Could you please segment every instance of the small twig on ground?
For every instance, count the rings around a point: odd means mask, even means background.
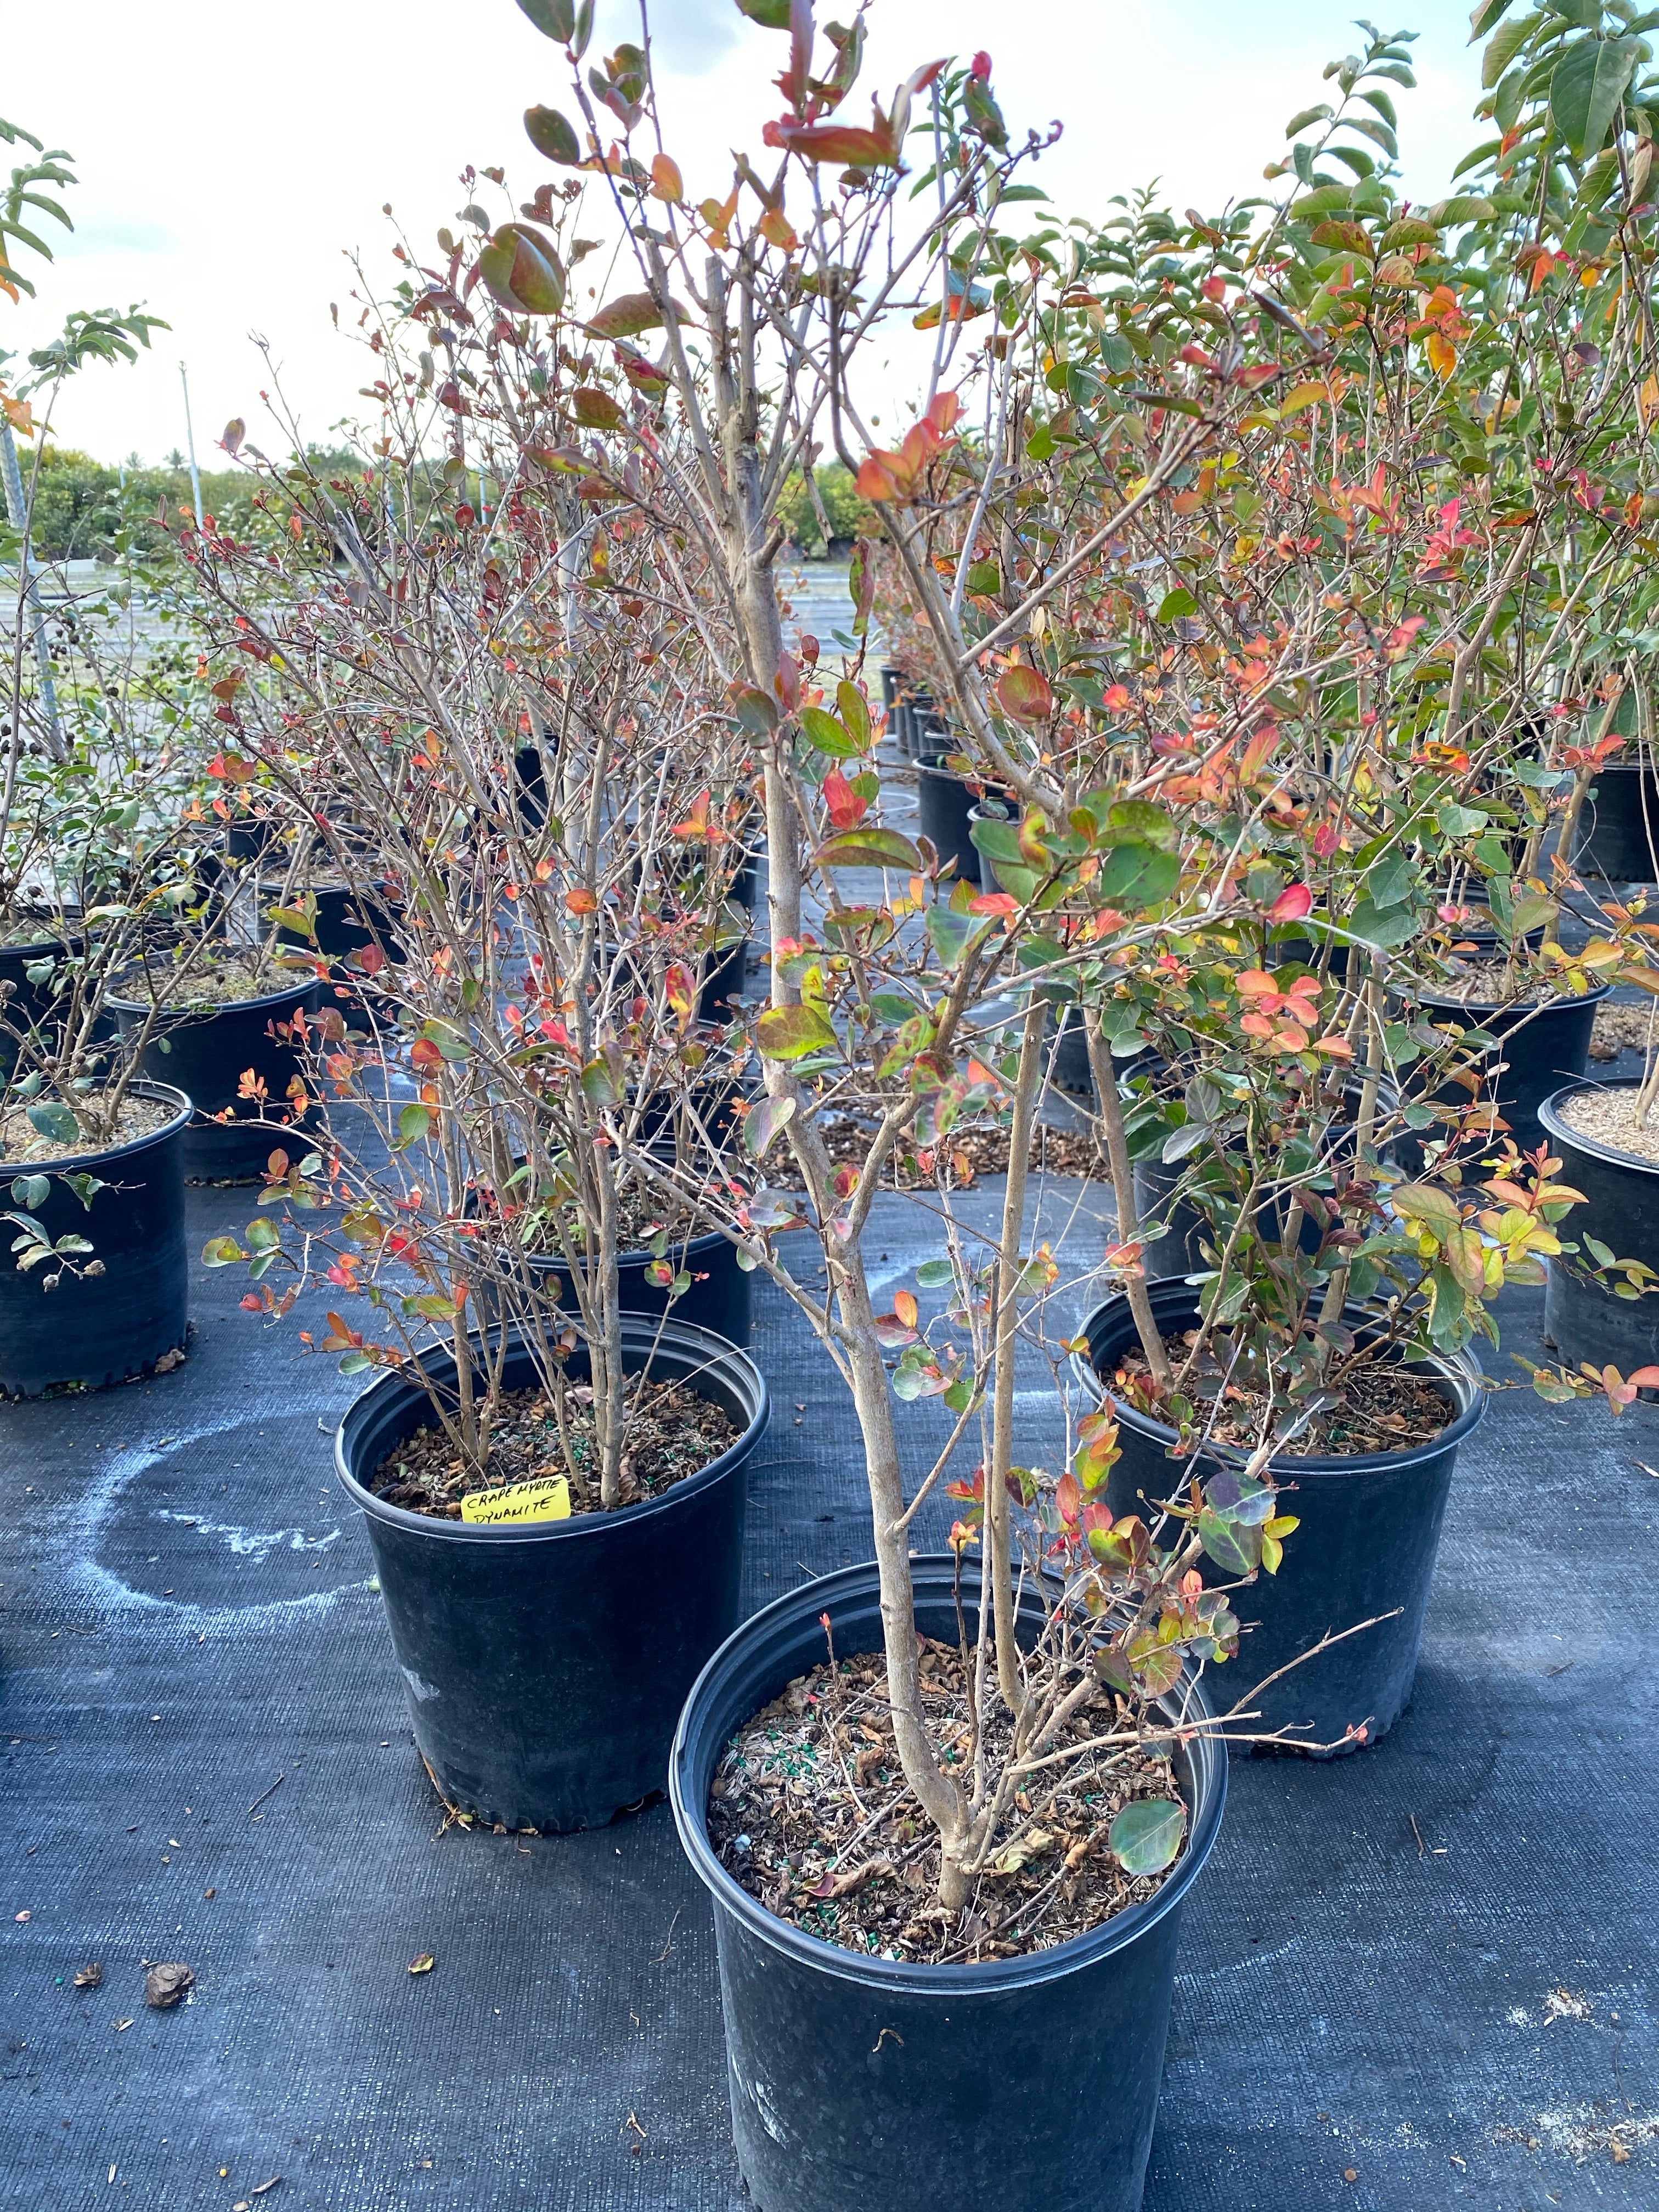
[[[251,1803],[247,1809],[247,1813],[250,1816],[262,1804],[271,1796],[285,1778],[284,1774],[279,1772],[275,1781]]]

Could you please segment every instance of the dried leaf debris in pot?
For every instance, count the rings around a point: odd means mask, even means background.
[[[800,1675],[733,1737],[710,1785],[709,1838],[724,1867],[763,1905],[811,1935],[848,1950],[912,1963],[957,1964],[1017,1957],[1066,1942],[1156,1894],[1170,1870],[1139,1877],[1124,1872],[1107,1843],[1111,1820],[1128,1802],[1181,1800],[1170,1761],[1133,1741],[1084,1754],[1034,1774],[1002,1826],[960,1916],[938,1904],[940,1853],[937,1832],[910,1796],[895,1747],[884,1659],[864,1654]],[[969,1772],[975,1756],[969,1674],[955,1647],[928,1640],[921,1657],[924,1714],[948,1765]],[[1109,1689],[1099,1687],[1055,1740],[1082,1743],[1121,1724],[1124,1709]],[[992,1693],[993,1714],[984,1748],[992,1787],[1012,1741],[1007,1714]]]
[[[1359,1360],[1341,1375],[1336,1402],[1311,1419],[1285,1449],[1287,1457],[1362,1456],[1410,1449],[1438,1435],[1455,1417],[1454,1410],[1432,1381],[1389,1359]],[[1266,1405],[1261,1391],[1225,1376],[1222,1364],[1208,1351],[1182,1389],[1197,1407],[1206,1432],[1213,1443],[1252,1450],[1262,1441]],[[1139,1351],[1127,1354],[1117,1371],[1118,1391],[1131,1403],[1146,1406],[1148,1370]],[[1179,1371],[1197,1334],[1190,1331],[1164,1338],[1171,1367]],[[1211,1419],[1218,1390],[1222,1395],[1221,1410]]]
[[[504,1394],[491,1437],[487,1471],[468,1468],[441,1427],[425,1426],[403,1440],[374,1472],[367,1486],[389,1504],[437,1517],[460,1518],[464,1496],[540,1478],[569,1474],[555,1407],[539,1385]],[[621,1474],[624,1504],[654,1497],[699,1470],[738,1441],[740,1428],[725,1409],[684,1383],[629,1378],[627,1388],[628,1416]],[[585,1385],[572,1385],[566,1393],[566,1422],[577,1465],[570,1483],[572,1515],[600,1510],[592,1391]]]

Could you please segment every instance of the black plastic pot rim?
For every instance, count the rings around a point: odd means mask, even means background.
[[[1613,1147],[1579,1129],[1565,1120],[1559,1109],[1571,1097],[1596,1092],[1636,1091],[1640,1079],[1623,1078],[1603,1083],[1584,1078],[1565,1084],[1543,1102],[1539,1109],[1539,1120],[1552,1139],[1572,1146],[1605,1164],[1649,1176],[1659,1176],[1659,1164]]]
[[[278,990],[251,999],[229,1000],[192,1005],[164,1005],[154,1009],[161,1017],[168,1018],[173,1024],[206,1022],[222,1014],[251,1012],[276,1008],[307,995],[325,980],[313,973]],[[103,1001],[109,1010],[120,1014],[146,1016],[153,1010],[150,1002],[128,1000],[110,994]]]
[[[67,930],[61,933],[38,939],[10,944],[0,947],[0,954],[14,958],[26,958],[32,955],[40,957],[69,951],[78,940],[73,932]]]
[[[715,1902],[743,1923],[747,1932],[798,1965],[843,1980],[917,1993],[971,1996],[1042,1986],[1126,1948],[1181,1903],[1207,1860],[1224,1808],[1228,1775],[1224,1745],[1201,1731],[1194,1738],[1199,1804],[1192,1808],[1182,1858],[1156,1895],[1066,1942],[1018,1959],[958,1966],[894,1961],[848,1952],[772,1915],[729,1874],[708,1841],[705,1807],[690,1808],[684,1795],[688,1717],[710,1682],[749,1640],[776,1620],[799,1611],[805,1601],[828,1611],[842,1592],[866,1584],[877,1569],[868,1563],[839,1570],[788,1592],[744,1621],[708,1662],[687,1698],[670,1752],[668,1792],[683,1849]],[[1182,1684],[1188,1711],[1206,1722],[1214,1717],[1200,1680],[1188,1673]],[[952,1564],[946,1559],[913,1559],[912,1566]],[[1166,1711],[1174,1705],[1177,1692],[1159,1704]]]
[[[678,1240],[670,1234],[667,1252],[679,1254],[684,1261],[712,1256],[720,1248],[738,1249],[722,1231],[713,1230],[690,1239]],[[532,1267],[550,1272],[570,1272],[568,1263],[560,1255],[550,1253],[526,1253],[523,1256]],[[636,1263],[647,1263],[659,1256],[648,1248],[636,1248],[617,1255],[617,1267],[623,1267]]]
[[[135,1080],[127,1086],[126,1096],[177,1104],[175,1116],[162,1127],[102,1151],[71,1155],[46,1161],[0,1161],[0,1179],[9,1180],[20,1175],[42,1173],[57,1176],[110,1162],[131,1158],[147,1148],[156,1146],[195,1115],[193,1102],[178,1086],[149,1080]]]
[[[1431,1353],[1427,1362],[1455,1388],[1461,1382],[1469,1392],[1469,1401],[1455,1419],[1432,1437],[1416,1444],[1382,1454],[1341,1455],[1276,1455],[1268,1463],[1268,1473],[1285,1473],[1296,1480],[1366,1475],[1384,1468],[1404,1469],[1462,1443],[1486,1415],[1488,1397],[1477,1370],[1467,1354]],[[1087,1352],[1073,1353],[1073,1369],[1083,1388],[1098,1399],[1109,1402],[1118,1423],[1167,1450],[1178,1439],[1176,1429],[1145,1414],[1117,1396],[1094,1367]],[[1170,1459],[1171,1468],[1243,1466],[1251,1455],[1239,1448],[1207,1444],[1182,1460]],[[1113,1306],[1128,1312],[1127,1297],[1120,1292],[1091,1310],[1080,1323],[1079,1334],[1088,1338],[1097,1316]],[[1158,1278],[1146,1285],[1150,1294],[1173,1284],[1186,1291],[1196,1318],[1198,1299],[1183,1277]],[[1345,1317],[1350,1324],[1381,1319],[1373,1310],[1348,1307]]]
[[[417,1513],[381,1499],[356,1480],[347,1462],[347,1430],[378,1395],[383,1401],[399,1392],[425,1401],[424,1385],[401,1370],[385,1370],[354,1400],[335,1431],[335,1469],[343,1489],[365,1514],[392,1527],[442,1541],[489,1544],[574,1542],[673,1510],[720,1478],[740,1454],[753,1448],[769,1421],[769,1395],[763,1377],[750,1354],[714,1332],[655,1315],[623,1315],[620,1316],[626,1341],[630,1321],[637,1325],[639,1340],[665,1349],[673,1344],[705,1352],[704,1370],[727,1364],[745,1370],[757,1408],[747,1428],[721,1454],[655,1498],[610,1511],[571,1516],[564,1520],[520,1525],[464,1522]],[[434,1358],[429,1363],[441,1381],[443,1368],[453,1362]]]
[[[1502,1004],[1445,996],[1431,990],[1416,990],[1410,994],[1413,1004],[1474,1016],[1519,1014],[1528,1018],[1571,1007],[1599,1005],[1607,995],[1613,985],[1605,983],[1583,994],[1559,994],[1534,1001],[1512,1001]]]

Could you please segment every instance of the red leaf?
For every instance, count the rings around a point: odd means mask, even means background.
[[[1286,922],[1302,919],[1310,912],[1314,902],[1310,887],[1297,883],[1289,886],[1281,893],[1268,909],[1267,919],[1271,923]]]

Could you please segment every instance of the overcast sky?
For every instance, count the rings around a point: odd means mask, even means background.
[[[206,465],[226,420],[241,414],[257,435],[264,375],[249,333],[267,337],[307,435],[325,443],[364,380],[355,350],[331,331],[327,306],[345,297],[350,247],[389,273],[386,202],[418,240],[455,219],[463,165],[505,164],[517,199],[550,173],[523,138],[521,111],[538,101],[563,106],[561,55],[505,0],[300,0],[258,9],[211,0],[57,0],[47,35],[11,42],[3,102],[6,117],[75,155],[81,183],[69,198],[77,232],[39,278],[40,305],[18,312],[0,300],[0,345],[36,343],[69,307],[143,303],[173,325],[137,368],[90,368],[59,404],[58,437],[106,458],[159,459],[184,441],[178,362],[188,362],[198,451]],[[1160,178],[1173,204],[1212,207],[1256,188],[1291,113],[1322,96],[1322,67],[1358,40],[1346,9],[1318,0],[874,0],[865,84],[884,94],[918,61],[988,48],[1003,111],[1017,129],[1060,120],[1066,135],[1036,173],[1064,213],[1099,211],[1109,196]],[[653,0],[652,31],[671,150],[695,200],[729,187],[731,148],[757,144],[786,42],[745,22],[732,0]],[[1407,188],[1424,199],[1443,193],[1452,164],[1474,140],[1479,51],[1468,46],[1468,0],[1414,0],[1419,90],[1400,96]],[[599,0],[596,48],[638,33],[637,0]]]

